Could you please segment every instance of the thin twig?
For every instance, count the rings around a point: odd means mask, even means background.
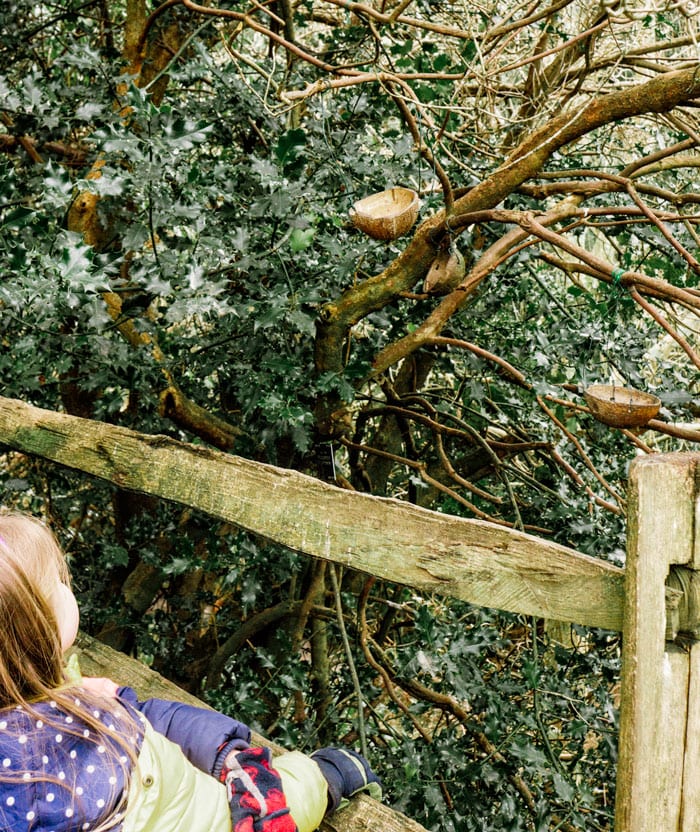
[[[552,410],[547,406],[541,396],[537,396],[537,401],[541,408],[574,446],[578,452],[586,466],[603,487],[618,503],[620,507],[624,506],[624,500],[612,487],[597,469],[586,453],[577,437],[570,431],[566,427],[556,416]]]
[[[341,596],[338,578],[336,571],[342,567],[332,565],[329,571],[333,589],[337,616],[337,621],[343,643],[357,701],[357,709],[358,713],[357,722],[362,754],[367,758],[368,750],[364,716],[364,701],[360,684],[344,622]]]
[[[668,333],[685,352],[696,367],[700,370],[700,358],[687,341],[681,334],[674,329],[664,316],[639,294],[637,290],[633,286],[629,288],[629,294],[635,301],[639,305]]]

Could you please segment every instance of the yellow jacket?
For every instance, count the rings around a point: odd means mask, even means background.
[[[231,832],[231,822],[225,786],[210,775],[199,770],[190,763],[177,745],[155,731],[143,716],[144,736],[136,766],[132,775],[122,832]],[[300,832],[312,832],[319,826],[327,807],[327,784],[317,764],[310,758],[300,752],[292,751],[274,758],[274,765],[282,780],[283,788],[290,812]]]

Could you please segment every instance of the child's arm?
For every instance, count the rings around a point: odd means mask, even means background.
[[[197,768],[210,774],[214,773],[215,766],[221,747],[231,744],[246,748],[251,738],[251,732],[248,726],[219,712],[178,702],[152,698],[140,703],[134,690],[128,687],[119,687],[116,694],[119,698],[143,714],[155,730],[180,746],[186,756]]]

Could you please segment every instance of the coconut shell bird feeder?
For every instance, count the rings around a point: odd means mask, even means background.
[[[454,245],[450,245],[447,249],[441,252],[432,263],[423,284],[423,291],[430,294],[446,294],[453,290],[463,279],[466,271],[464,257]]]
[[[661,403],[659,398],[651,394],[629,388],[612,385],[591,385],[584,392],[584,397],[594,418],[599,421],[609,426],[620,428],[634,428],[643,427],[658,414]]]
[[[417,219],[419,208],[419,201],[417,193],[411,189],[400,187],[394,187],[369,196],[355,203],[350,210],[350,217],[354,225],[361,231],[374,239],[387,241],[395,239],[409,231]]]

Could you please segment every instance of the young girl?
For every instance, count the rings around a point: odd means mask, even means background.
[[[362,756],[344,749],[326,748],[307,756],[298,752],[285,753],[272,760],[267,749],[249,747],[250,731],[244,724],[217,712],[158,699],[139,702],[134,691],[106,679],[85,679],[71,684],[65,679],[63,654],[76,638],[79,620],[77,603],[71,590],[66,560],[53,534],[36,519],[17,513],[0,513],[0,829],[15,832],[231,832],[312,832],[327,813],[336,809],[343,799],[363,789],[381,797],[380,783]]]

